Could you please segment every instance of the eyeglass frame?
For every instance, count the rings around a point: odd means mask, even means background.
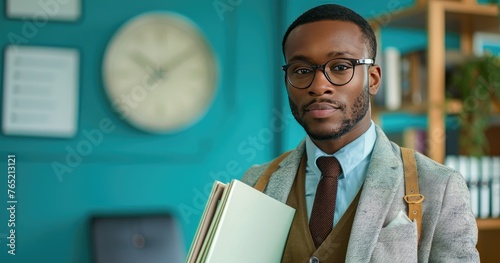
[[[287,69],[293,64],[298,63],[300,62],[295,62],[287,64],[282,66],[282,69],[285,73],[285,78],[288,83],[295,88],[300,89],[306,89],[310,87],[314,81],[316,74],[317,69],[322,69],[324,75],[329,82],[333,85],[338,86],[342,86],[346,85],[353,79],[355,71],[355,67],[359,65],[370,65],[370,66],[375,64],[373,59],[362,59],[342,58],[334,58],[321,65],[315,65],[305,61],[302,61],[302,62],[311,66],[313,70],[313,76],[311,81],[310,84],[305,87],[301,88],[298,87],[292,84],[288,76]],[[341,59],[346,60],[352,63],[353,67],[353,73],[351,77],[347,82],[343,84],[339,84],[333,83],[333,82],[328,75],[325,70],[326,65],[332,61],[334,60],[338,60]]]

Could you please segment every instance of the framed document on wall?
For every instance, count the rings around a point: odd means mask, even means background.
[[[20,19],[31,19],[40,22],[51,20],[62,21],[75,21],[79,19],[81,15],[81,0],[48,1],[32,0],[6,0],[5,11],[7,18]]]
[[[2,122],[2,130],[5,135],[20,135],[70,138],[74,136],[77,130],[79,68],[79,51],[75,49],[10,45],[5,49]]]

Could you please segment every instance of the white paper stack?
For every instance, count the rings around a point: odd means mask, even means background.
[[[253,263],[257,262],[276,263],[280,262],[283,251],[295,211],[296,210],[237,180],[233,179],[228,186],[216,181],[210,196],[193,242],[186,263]]]

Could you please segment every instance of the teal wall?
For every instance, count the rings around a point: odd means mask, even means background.
[[[51,22],[37,30],[28,40],[27,45],[69,47],[78,49],[80,53],[80,71],[78,133],[72,139],[57,139],[0,135],[0,208],[0,262],[90,262],[89,218],[94,215],[115,214],[171,213],[176,216],[184,237],[184,248],[188,249],[200,218],[205,199],[214,179],[226,181],[230,178],[239,178],[250,165],[267,161],[283,150],[295,147],[303,135],[303,131],[295,122],[289,111],[280,66],[283,62],[281,51],[281,37],[287,25],[298,15],[314,5],[335,1],[291,1],[245,0],[239,1],[219,0],[239,4],[219,17],[211,1],[194,0],[172,1],[146,0],[138,1],[82,0],[82,16],[79,21],[69,23]],[[186,130],[175,134],[153,135],[137,130],[124,122],[113,112],[104,90],[101,73],[104,50],[113,33],[127,20],[144,12],[160,10],[177,12],[193,20],[205,34],[216,53],[220,64],[220,79],[215,100],[204,118]],[[7,154],[15,154],[17,162],[16,256],[8,256],[6,243],[8,215],[6,211],[7,185]],[[52,167],[53,162],[65,163],[70,153],[88,140],[83,133],[97,130],[102,120],[109,120],[114,130],[104,134],[102,141],[93,146],[91,153],[81,158],[68,173],[58,177]],[[411,0],[378,0],[369,2],[351,1],[346,4],[367,17],[391,11],[391,7],[404,7],[413,4]],[[3,14],[0,18],[0,46],[3,50],[9,43],[6,34],[11,33],[22,35],[27,21],[6,19]],[[396,42],[406,48],[414,48],[410,43],[425,44],[425,36],[416,36],[420,41]],[[3,51],[0,55],[0,72],[3,72]],[[4,14],[4,5],[0,5],[0,13]],[[0,74],[0,84],[4,75]]]
[[[112,214],[173,213],[177,218],[184,237],[184,248],[189,247],[202,211],[200,206],[215,177],[227,181],[226,174],[238,178],[251,164],[264,162],[274,156],[277,140],[269,136],[279,136],[280,129],[271,129],[275,117],[271,111],[275,103],[274,80],[279,68],[274,61],[276,45],[274,20],[279,13],[274,3],[266,0],[243,1],[231,11],[224,12],[222,20],[210,1],[189,0],[177,1],[144,0],[139,1],[83,0],[82,19],[73,23],[49,23],[30,38],[28,45],[71,47],[80,51],[80,102],[77,135],[71,139],[57,139],[0,135],[0,165],[3,169],[0,187],[1,212],[0,221],[0,262],[90,262],[89,219],[91,215]],[[166,135],[155,135],[142,132],[125,123],[114,113],[106,96],[101,75],[103,54],[106,46],[115,31],[126,21],[136,15],[153,10],[163,10],[177,12],[193,20],[205,34],[217,55],[221,73],[216,98],[204,118],[184,132]],[[88,140],[82,132],[99,129],[99,122],[110,119],[114,130],[104,134],[101,142],[93,146],[91,153],[83,158],[70,173],[65,173],[60,181],[51,165],[54,161],[64,164],[69,152]],[[15,154],[17,162],[16,256],[8,256],[6,243],[8,214],[6,209],[7,183],[7,153]],[[0,19],[0,46],[4,49],[9,43],[7,33],[23,34],[24,20],[8,20],[2,15]],[[5,13],[2,3],[0,13]]]

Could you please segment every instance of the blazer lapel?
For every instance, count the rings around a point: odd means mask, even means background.
[[[300,161],[305,151],[305,140],[299,144],[297,148],[292,151],[289,156],[284,159],[281,163],[279,167],[273,174],[270,179],[265,192],[268,195],[283,203],[287,203],[288,196],[295,178]]]
[[[371,157],[371,159],[359,202],[351,232],[346,260],[348,262],[369,262],[373,251],[378,239],[379,233],[394,198],[396,192],[403,179],[402,174],[402,163],[397,151],[379,127],[376,127],[377,137]]]

